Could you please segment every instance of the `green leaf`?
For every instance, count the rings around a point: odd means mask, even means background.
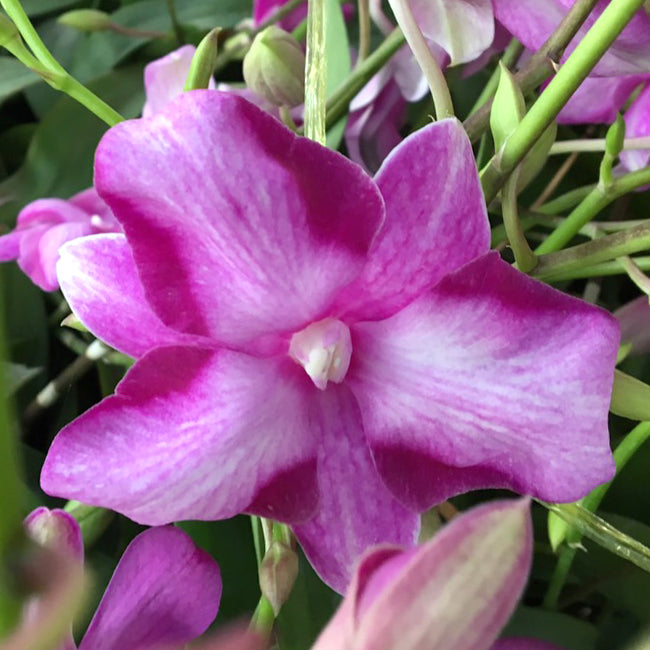
[[[598,631],[594,626],[561,613],[552,612],[541,609],[520,606],[516,611],[511,620],[502,633],[502,637],[528,637],[555,643],[568,650],[593,650],[596,646],[596,641],[598,637]]]
[[[72,99],[62,96],[38,127],[27,153],[25,162],[14,176],[0,184],[0,219],[12,224],[19,208],[34,199],[49,196],[67,197],[92,185],[94,149],[107,128],[105,124]],[[138,66],[110,73],[89,87],[103,99],[126,117],[133,117],[139,114],[144,100],[142,76],[142,69]]]
[[[20,62],[12,58],[6,57],[0,57],[0,103],[12,95],[40,81],[40,77],[36,74],[27,68]]]
[[[614,382],[611,401],[610,410],[614,414],[634,420],[643,421],[650,421],[650,386],[639,380],[618,370],[615,370]]]
[[[31,368],[24,365],[6,362],[0,360],[0,370],[4,383],[4,389],[8,395],[13,395],[31,379],[41,372],[41,368]]]
[[[326,85],[327,98],[332,95],[350,73],[351,68],[350,49],[345,21],[339,0],[326,0],[325,7],[327,72]],[[327,146],[332,149],[338,149],[344,134],[347,121],[347,114],[328,130],[327,137]]]
[[[28,16],[34,17],[43,14],[54,12],[73,5],[78,4],[78,0],[23,0],[21,4]]]

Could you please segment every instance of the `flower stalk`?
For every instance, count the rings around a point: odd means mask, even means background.
[[[305,99],[304,132],[305,136],[324,145],[326,141],[326,87],[327,65],[325,40],[326,36],[325,15],[325,0],[309,0],[308,8],[306,60],[305,73]]]

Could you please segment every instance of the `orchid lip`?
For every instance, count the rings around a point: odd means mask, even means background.
[[[289,356],[303,367],[305,371],[319,389],[324,390],[328,382],[341,383],[346,376],[350,363],[352,351],[351,335],[348,326],[339,320],[332,318],[325,319],[312,323],[292,336],[289,347]]]

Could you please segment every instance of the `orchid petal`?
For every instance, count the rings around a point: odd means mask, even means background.
[[[198,338],[176,332],[164,325],[147,302],[137,271],[131,250],[123,234],[105,234],[74,240],[61,247],[57,272],[62,291],[72,310],[86,327],[96,336],[119,351],[136,358],[143,356],[148,351],[159,346],[187,344]]]
[[[293,133],[273,118],[239,97],[220,92],[203,90],[184,93],[163,111],[149,119],[123,122],[107,132],[98,148],[96,158],[96,186],[125,229],[148,300],[166,325],[188,333],[209,335],[228,345],[244,345],[259,336],[299,330],[307,323],[324,316],[336,292],[359,273],[372,240],[383,219],[383,201],[371,180],[355,165],[342,156]]]
[[[409,303],[422,292],[437,283],[445,276],[489,249],[489,227],[484,199],[470,143],[459,121],[449,119],[432,124],[420,130],[402,142],[389,156],[375,178],[386,203],[386,223],[370,252],[368,262],[362,275],[343,291],[339,298],[340,309],[352,312],[355,318],[373,320],[391,315]]]
[[[626,137],[630,138],[650,136],[650,83],[648,83],[631,105],[625,114],[626,132]],[[644,168],[650,165],[650,148],[639,150],[629,150],[621,152],[620,157],[620,161],[627,171],[636,171]]]
[[[632,343],[632,353],[639,354],[650,352],[650,296],[643,295],[638,298],[630,302],[623,306],[614,313],[621,326],[621,339],[623,343]]]
[[[103,222],[114,225],[114,230],[117,230],[117,223],[110,209],[98,194],[93,186],[71,197],[68,202],[74,206],[79,208],[91,217],[97,215]]]
[[[621,108],[635,88],[646,78],[640,75],[605,78],[587,77],[564,106],[557,117],[558,123],[575,124],[582,124],[613,123]]]
[[[149,650],[159,644],[183,644],[199,636],[209,625],[216,616],[222,589],[219,569],[215,561],[205,552],[198,548],[184,531],[173,527],[148,529],[136,537],[123,554],[78,650]]]
[[[409,0],[414,15],[425,38],[432,41],[448,53],[451,59],[451,65],[456,65],[470,61],[476,58],[491,45],[494,37],[494,19],[490,0]],[[389,3],[393,9],[396,0],[389,0]]]
[[[538,50],[559,24],[576,0],[492,0],[496,19],[530,50]],[[635,15],[594,68],[592,74],[596,76],[614,76],[644,73],[650,71],[650,17],[642,7]],[[587,18],[566,50],[563,60],[572,52],[607,6],[610,0],[600,0]]]
[[[18,258],[18,264],[21,269],[34,283],[45,291],[54,291],[59,287],[56,275],[56,264],[59,257],[59,248],[66,242],[92,233],[90,223],[76,222],[70,222],[49,226],[41,226],[33,227],[25,231],[20,242],[20,254]]]
[[[64,428],[53,442],[44,465],[40,483],[46,492],[113,509],[140,523],[154,525],[186,519],[215,520],[229,517],[248,509],[278,519],[293,521],[308,518],[316,507],[315,462],[317,440],[306,434],[310,427],[305,390],[313,388],[304,373],[289,359],[265,360],[230,351],[185,347],[168,347],[151,351],[134,365],[112,395]],[[293,490],[280,489],[293,480]]]
[[[390,319],[374,323],[358,323],[352,330],[354,361],[346,378],[360,404],[365,431],[382,476],[393,492],[408,505],[423,509],[452,495],[475,488],[506,487],[552,501],[573,501],[612,477],[614,469],[606,424],[620,329],[611,314],[563,294],[512,269],[494,253],[480,258],[444,280],[433,290]]]
[[[377,473],[364,436],[358,407],[354,398],[345,386],[332,386],[320,394],[318,423],[322,432],[318,456],[318,478],[321,497],[316,515],[307,522],[294,527],[294,531],[310,562],[325,583],[341,593],[345,591],[358,560],[368,547],[382,542],[411,546],[416,542],[419,529],[419,516],[398,503],[382,483]]]
[[[164,56],[148,64],[144,71],[144,80],[146,99],[142,112],[143,117],[148,117],[163,110],[171,101],[184,92],[186,82],[196,48],[191,45],[185,45]],[[215,81],[211,79],[209,88],[215,88]]]
[[[361,610],[364,593],[360,594],[358,630],[355,636],[359,647],[376,650],[418,650],[425,646],[433,649],[462,648],[466,650],[487,650],[511,615],[526,583],[532,556],[532,528],[527,500],[506,502],[495,502],[474,509],[457,518],[426,544],[408,553],[409,559],[405,566],[401,558],[390,559],[374,574],[391,569],[391,564],[397,562],[397,572],[393,572],[392,579],[367,607],[365,612]],[[364,589],[372,590],[373,575]]]

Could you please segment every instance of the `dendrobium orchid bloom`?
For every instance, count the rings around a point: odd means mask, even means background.
[[[190,537],[182,530],[171,526],[149,529],[137,536],[126,549],[79,646],[79,650],[157,650],[163,647],[178,650],[205,631],[216,615],[221,594],[221,582],[219,569],[216,563],[208,554],[196,547]],[[79,562],[83,563],[83,549],[79,527],[75,520],[64,511],[39,508],[26,519],[27,532],[42,544],[66,551]],[[70,635],[58,650],[77,650]],[[38,624],[38,603],[32,603],[32,619]]]
[[[467,650],[560,650],[544,642],[524,639],[504,639],[493,644],[515,607],[526,583],[532,556],[532,535],[528,500],[495,502],[475,508],[456,518],[423,546],[407,550],[386,546],[375,548],[365,555],[356,571],[343,603],[311,650],[447,650],[453,648]]]
[[[55,291],[59,285],[56,275],[56,263],[58,259],[58,250],[63,243],[76,238],[92,234],[120,231],[120,227],[110,210],[91,187],[67,200],[52,198],[37,200],[27,205],[18,216],[16,228],[11,232],[0,237],[0,262],[16,260],[24,273],[38,286],[45,291]]]
[[[613,475],[614,465],[608,443],[607,414],[620,328],[612,315],[527,277],[489,251],[489,230],[485,205],[469,141],[457,120],[440,121],[415,133],[393,150],[374,180],[344,157],[297,135],[244,99],[215,91],[195,91],[184,94],[153,118],[123,122],[106,133],[96,154],[95,185],[122,225],[125,234],[100,235],[66,244],[58,268],[61,286],[74,312],[95,335],[137,360],[114,394],[61,430],[50,449],[40,478],[45,492],[111,508],[139,522],[155,525],[186,519],[221,519],[246,511],[290,523],[312,563],[326,582],[343,592],[361,552],[380,541],[412,546],[418,534],[420,512],[453,495],[475,488],[504,487],[552,501],[574,501]]]

